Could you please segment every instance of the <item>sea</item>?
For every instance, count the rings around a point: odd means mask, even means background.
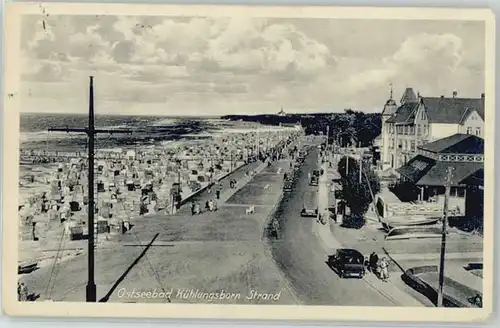
[[[95,115],[95,124],[97,129],[121,129],[140,130],[140,132],[133,132],[129,134],[97,134],[96,139],[96,149],[128,148],[137,145],[146,145],[192,138],[208,137],[223,130],[237,128],[237,124],[228,120],[224,120],[217,118],[198,118],[154,116],[128,116],[106,115]],[[88,115],[78,114],[42,114],[22,113],[20,117],[20,149],[41,149],[65,151],[83,151],[87,145],[87,136],[83,133],[49,132],[49,128],[84,128],[88,126]]]

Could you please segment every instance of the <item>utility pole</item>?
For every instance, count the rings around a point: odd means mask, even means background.
[[[231,150],[230,155],[230,172],[232,172],[233,168],[233,150]]]
[[[445,196],[442,223],[442,228],[441,251],[440,256],[439,279],[438,296],[437,307],[443,307],[443,303],[444,275],[445,255],[446,245],[446,239],[448,219],[448,205],[450,194],[452,174],[453,167],[448,167],[447,174],[445,189]]]
[[[97,222],[94,222],[95,210],[94,188],[95,188],[94,172],[95,148],[95,135],[104,133],[108,134],[117,133],[132,133],[134,130],[116,129],[95,129],[94,107],[93,76],[89,76],[89,102],[88,127],[84,128],[48,128],[49,133],[53,131],[66,132],[85,133],[88,137],[88,224],[88,281],[86,287],[86,302],[96,302],[96,289],[94,273],[94,268],[95,262],[94,257],[94,253],[97,235]]]
[[[329,135],[330,127],[331,126],[327,125],[326,132],[326,138],[327,136],[326,145],[326,149],[328,149],[329,143]]]
[[[362,157],[360,154],[359,167],[359,182],[361,185],[362,181],[362,168],[363,164],[362,161]]]
[[[347,154],[346,159],[346,175],[350,174],[349,173],[349,158],[350,158]]]

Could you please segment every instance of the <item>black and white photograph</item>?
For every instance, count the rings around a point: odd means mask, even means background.
[[[353,8],[345,18],[331,8],[284,9],[255,7],[246,11],[225,6],[182,11],[183,6],[123,6],[116,12],[91,5],[79,7],[43,3],[13,7],[7,50],[5,96],[6,108],[14,108],[5,118],[5,150],[12,150],[4,171],[3,193],[10,210],[4,217],[4,272],[12,270],[4,300],[18,291],[12,313],[41,306],[57,313],[66,313],[64,307],[84,307],[86,303],[127,304],[126,308],[106,315],[126,317],[136,303],[148,303],[171,316],[176,305],[259,305],[271,312],[272,306],[329,307],[333,315],[349,305],[360,320],[372,310],[396,313],[405,310],[414,320],[431,308],[464,308],[458,315],[491,309],[494,104],[493,79],[487,68],[492,64],[492,14],[485,10],[429,11],[411,18],[385,11],[363,18],[367,8]],[[221,307],[218,316],[230,315]],[[477,312],[477,318],[490,312]]]

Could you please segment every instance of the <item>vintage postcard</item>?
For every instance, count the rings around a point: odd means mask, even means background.
[[[9,315],[54,316],[261,319],[265,320],[484,321],[492,313],[494,157],[494,16],[489,9],[465,9],[156,5],[10,3],[6,12],[3,185],[3,308]]]

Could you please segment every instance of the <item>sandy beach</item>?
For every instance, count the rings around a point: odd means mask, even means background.
[[[199,138],[188,137],[179,140],[127,147],[96,150],[94,195],[97,212],[95,217],[98,247],[105,247],[106,243],[113,242],[135,218],[158,214],[171,215],[194,195],[206,188],[214,188],[214,199],[216,195],[217,181],[233,171],[249,163],[284,157],[282,145],[298,132],[292,127],[257,127],[247,124],[215,134],[202,133]],[[79,255],[86,246],[85,238],[88,233],[87,161],[83,152],[79,153],[80,158],[68,158],[68,152],[24,150],[21,157],[19,195],[20,244],[19,267],[37,263],[40,268],[56,257],[61,261]]]

